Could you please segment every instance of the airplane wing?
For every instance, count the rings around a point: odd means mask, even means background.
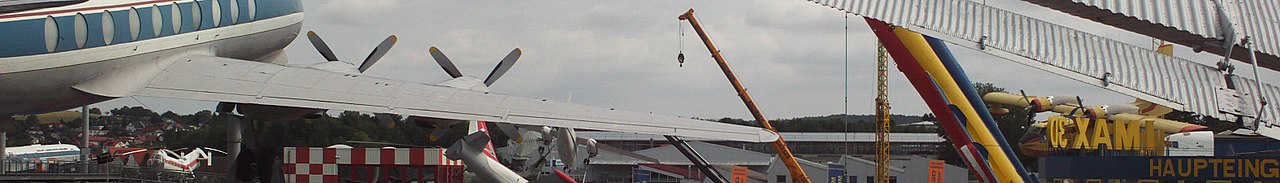
[[[772,142],[779,138],[776,133],[760,128],[651,114],[610,109],[520,97],[420,83],[405,82],[371,76],[347,74],[315,69],[279,65],[211,56],[192,55],[185,57],[162,69],[156,78],[130,94],[139,96],[216,101],[337,110],[370,112],[453,119],[476,120],[527,125],[542,125],[559,127],[678,136],[751,142]]]

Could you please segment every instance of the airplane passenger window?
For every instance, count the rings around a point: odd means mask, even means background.
[[[133,40],[137,40],[138,37],[140,32],[140,16],[138,10],[135,8],[131,8],[128,13],[129,19],[128,25],[130,26],[130,31],[132,41]]]
[[[237,0],[230,0],[229,2],[230,8],[229,6],[231,23],[234,24],[238,22],[239,12]]]
[[[48,8],[57,7],[87,2],[87,0],[7,0],[3,1],[0,1],[0,14],[5,14],[25,11],[41,9]]]
[[[172,29],[175,34],[179,33],[181,31],[180,29],[182,24],[182,20],[181,11],[178,3],[174,3],[173,2],[170,8],[171,16],[170,18],[172,23],[171,25]]]
[[[83,48],[87,40],[87,21],[82,13],[77,13],[74,17],[73,24],[73,28],[75,36],[76,48]]]
[[[159,6],[157,5],[153,5],[153,7],[151,11],[150,12],[151,16],[152,28],[153,33],[152,37],[157,37],[161,35],[162,27],[163,24],[161,15],[160,10],[161,10]]]
[[[193,0],[191,4],[191,12],[192,16],[193,28],[195,30],[200,30],[200,29],[202,25],[201,20],[202,22],[202,6],[200,6],[199,2]]]
[[[247,0],[249,17],[249,20],[253,20],[255,19],[256,11],[256,0]]]
[[[112,42],[115,36],[114,29],[115,31],[114,24],[115,26],[114,19],[109,10],[104,10],[102,17],[102,34],[105,45],[110,45]]]
[[[221,17],[221,5],[220,5],[218,0],[211,0],[210,2],[210,6],[211,8],[209,9],[211,16],[212,22],[214,27],[220,26]]]
[[[47,16],[45,20],[45,26],[44,31],[45,41],[46,47],[48,52],[53,52],[56,48],[58,43],[58,39],[59,35],[58,34],[59,28],[57,24],[55,19],[51,16]]]

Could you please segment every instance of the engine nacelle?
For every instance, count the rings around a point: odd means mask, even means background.
[[[580,143],[583,145],[587,148],[588,156],[588,160],[589,162],[589,158],[593,158],[597,156],[598,154],[597,141],[593,139],[587,138],[584,139],[585,143]]]

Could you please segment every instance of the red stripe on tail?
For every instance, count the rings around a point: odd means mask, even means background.
[[[554,170],[553,168],[554,173],[559,177],[566,183],[579,183],[563,172],[559,170]]]
[[[490,158],[496,161],[498,160],[496,157],[495,153],[495,149],[492,144],[492,137],[490,141],[491,142],[486,142],[486,145],[484,149],[483,148],[483,153]],[[476,121],[478,131],[481,132],[485,133],[486,135],[491,137],[489,131],[485,122],[483,121]]]

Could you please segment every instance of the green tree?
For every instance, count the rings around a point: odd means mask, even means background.
[[[109,110],[112,115],[121,116],[149,117],[157,116],[160,115],[148,109],[141,107],[136,107],[122,106],[121,108]]]
[[[7,124],[0,124],[5,126],[4,130],[6,133],[6,147],[11,146],[18,146],[29,145],[33,143],[33,138],[28,134],[27,130],[34,126],[38,125],[38,120],[36,115],[30,115],[24,120],[20,121],[9,118],[6,120],[0,121]]]
[[[173,120],[178,120],[177,118],[181,117],[177,114],[171,111],[166,111],[166,112],[160,115],[160,117],[161,117]]]

